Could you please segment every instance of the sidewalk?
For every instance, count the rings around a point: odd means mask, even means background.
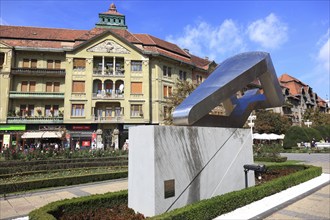
[[[52,202],[64,199],[68,199],[76,197],[85,196],[95,194],[102,194],[108,192],[112,192],[127,189],[128,187],[127,179],[119,179],[121,180],[102,181],[102,182],[83,184],[79,185],[62,187],[51,190],[40,191],[32,193],[28,193],[0,198],[0,219],[10,219],[17,218],[23,216],[27,216],[29,212],[35,209],[43,206],[51,202]]]
[[[215,218],[216,220],[225,219],[266,219],[283,219],[319,219],[317,220],[326,219],[330,219],[330,205],[329,200],[330,178],[330,174],[323,173],[322,175],[293,187],[257,201],[228,213]],[[300,210],[304,210],[304,212],[296,215],[293,211],[289,212],[285,211],[288,207],[281,211],[281,209],[293,203],[293,209],[295,213],[298,206]],[[321,198],[317,200],[309,199],[312,197],[317,197],[320,196]],[[312,214],[311,209],[315,208]],[[305,196],[310,195],[309,198]]]

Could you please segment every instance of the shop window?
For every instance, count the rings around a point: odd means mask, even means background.
[[[86,64],[86,60],[82,58],[74,58],[73,61],[73,69],[85,69]]]
[[[179,73],[179,79],[182,80],[186,80],[186,75],[187,75],[185,71],[180,70]]]
[[[84,104],[72,104],[72,107],[71,116],[84,116]]]
[[[21,84],[21,92],[27,92],[28,90],[28,81],[22,81]]]
[[[54,92],[60,92],[60,82],[54,82]]]
[[[85,91],[85,81],[73,81],[72,86],[72,92],[75,93],[84,93]]]
[[[36,88],[36,82],[34,81],[30,81],[29,84],[29,92],[35,92]]]
[[[142,71],[142,61],[131,61],[131,71],[133,72],[137,72]]]
[[[171,77],[172,72],[172,68],[170,67],[168,67],[164,65],[163,68],[163,76],[166,77]]]
[[[142,104],[132,104],[131,107],[131,116],[134,117],[143,117]]]
[[[32,59],[31,62],[31,68],[37,68],[37,60],[36,59]]]
[[[142,94],[142,82],[131,82],[131,94]]]
[[[52,87],[53,83],[51,82],[46,82],[46,92],[52,92]]]

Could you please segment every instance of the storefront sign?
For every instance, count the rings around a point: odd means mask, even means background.
[[[6,146],[8,145],[9,147],[10,141],[10,134],[4,134],[3,137],[3,145]]]
[[[72,126],[72,129],[75,130],[90,130],[91,128],[91,126],[87,125],[76,125]]]
[[[90,141],[82,141],[82,146],[85,147],[90,147]]]
[[[26,125],[0,125],[0,131],[6,131],[21,130],[26,130]]]

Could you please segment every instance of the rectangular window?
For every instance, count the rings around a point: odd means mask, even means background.
[[[61,69],[61,61],[59,60],[55,60],[55,69]]]
[[[131,116],[134,117],[143,117],[142,104],[132,104],[131,107]]]
[[[179,72],[179,76],[180,80],[186,80],[186,72],[181,70]]]
[[[47,69],[53,69],[53,60],[47,60]]]
[[[37,68],[37,60],[36,59],[32,59],[31,62],[31,68]]]
[[[23,59],[23,68],[29,68],[30,66],[29,61],[31,60],[27,59]]]
[[[45,105],[45,115],[47,116],[51,116],[51,105]]]
[[[73,81],[72,88],[72,92],[75,93],[84,93],[85,91],[85,81]]]
[[[46,82],[46,92],[52,92],[53,91],[52,86],[52,82]]]
[[[84,104],[72,104],[72,107],[71,116],[84,116]]]
[[[112,117],[112,108],[111,107],[107,107],[105,113],[106,117],[108,118]]]
[[[198,84],[202,83],[203,79],[204,78],[200,75],[196,75],[196,79],[197,83]]]
[[[22,81],[21,86],[21,92],[27,92],[28,90],[28,82],[26,81]]]
[[[168,118],[169,116],[169,108],[166,106],[164,106],[163,111],[164,118]]]
[[[131,82],[131,94],[142,94],[142,82]]]
[[[163,97],[166,98],[172,96],[172,87],[170,86],[164,86],[163,89]]]
[[[0,53],[0,69],[2,69],[4,64],[5,56],[5,54],[4,53]]]
[[[53,115],[55,116],[59,116],[59,105],[53,105]]]
[[[54,82],[54,92],[60,92],[60,82]]]
[[[86,60],[82,58],[74,58],[73,61],[73,68],[76,69],[85,69],[86,64]]]
[[[131,71],[134,72],[142,71],[142,61],[131,61]]]
[[[20,112],[21,116],[26,116],[27,114],[27,106],[25,105],[20,105]]]
[[[117,117],[121,116],[121,108],[119,107],[115,107],[115,116]]]
[[[171,67],[163,66],[163,76],[166,77],[171,77],[171,72],[172,68]]]
[[[34,116],[34,105],[28,105],[28,116]]]
[[[29,92],[35,92],[36,84],[36,82],[34,81],[30,81],[29,84]]]

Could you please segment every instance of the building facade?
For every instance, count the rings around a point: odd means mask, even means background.
[[[0,144],[16,145],[31,141],[57,138],[69,147],[73,147],[78,141],[81,146],[90,147],[94,144],[99,145],[121,147],[127,136],[127,130],[129,126],[152,124],[162,124],[163,116],[166,106],[166,99],[172,95],[177,80],[188,80],[197,84],[202,82],[216,67],[215,62],[195,56],[173,44],[147,34],[134,34],[128,31],[125,16],[118,12],[115,5],[111,4],[109,11],[99,14],[99,21],[92,30],[79,30],[33,27],[11,26],[0,26]]]
[[[294,125],[300,126],[304,123],[303,116],[307,109],[312,109],[316,110],[317,109],[321,112],[326,113],[330,113],[328,103],[316,94],[310,86],[304,83],[298,79],[287,74],[284,74],[279,77],[279,81],[281,85],[283,95],[285,99],[285,103],[282,107],[274,108],[274,112],[280,113],[289,117]]]

